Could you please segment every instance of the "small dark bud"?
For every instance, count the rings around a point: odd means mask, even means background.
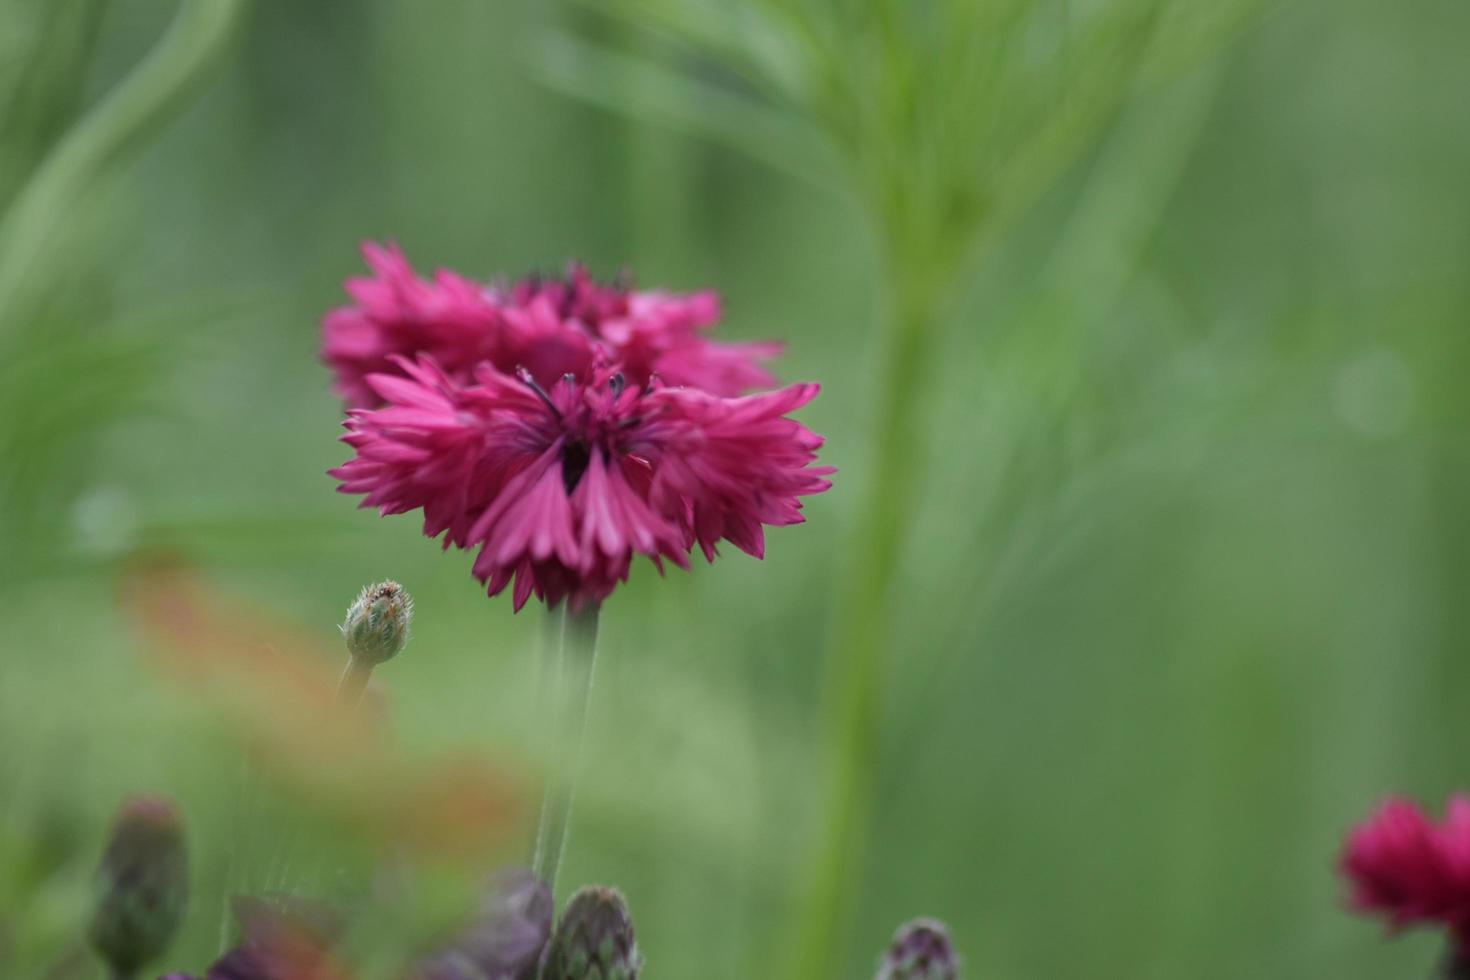
[[[637,980],[643,962],[636,945],[632,919],[626,903],[620,893],[612,888],[589,886],[578,891],[568,903],[556,928],[541,975],[542,980]]]
[[[363,666],[374,667],[396,656],[407,642],[412,618],[413,604],[410,596],[397,582],[387,581],[364,589],[349,609],[342,630],[350,656]]]
[[[934,919],[916,919],[900,927],[879,966],[875,980],[955,980],[959,975],[959,961],[945,926]]]
[[[111,968],[115,977],[131,977],[165,950],[181,922],[187,898],[187,866],[181,817],[173,803],[160,797],[136,797],[126,802],[115,819],[110,838],[97,873],[94,911],[88,935],[92,945]]]

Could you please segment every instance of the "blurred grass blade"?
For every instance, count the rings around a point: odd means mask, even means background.
[[[42,296],[50,280],[47,264],[60,261],[61,231],[69,225],[72,212],[104,175],[188,103],[223,54],[244,6],[243,0],[185,0],[168,31],[141,64],[55,146],[15,200],[0,225],[0,330],[26,317],[28,305]]]
[[[6,206],[45,152],[72,119],[80,99],[99,24],[100,0],[9,0],[0,4],[0,21],[6,24],[6,32],[0,36],[0,211]]]
[[[1163,81],[1188,70],[1217,50],[1226,46],[1263,15],[1267,8],[1278,5],[1278,0],[1229,0],[1229,2],[1198,2],[1167,7],[1158,28],[1157,41],[1142,71],[1149,81]]]
[[[1119,303],[1139,270],[1140,257],[1163,221],[1192,151],[1196,148],[1225,72],[1218,60],[1202,67],[1174,86],[1148,94],[1129,109],[1104,145],[1081,197],[1044,270],[1043,291],[1009,331],[1013,343],[996,354],[997,370],[1010,378],[999,398],[1025,399],[1021,410],[1007,409],[1025,420],[994,454],[976,455],[974,485],[983,488],[981,516],[969,533],[967,553],[981,557],[969,565],[956,594],[979,597],[979,604],[953,608],[950,619],[955,643],[939,645],[945,651],[973,649],[1003,594],[1015,594],[1020,578],[1037,579],[1056,563],[1057,553],[1077,546],[1085,537],[1062,513],[1084,512],[1096,523],[1098,505],[1078,506],[1073,499],[1082,487],[1093,487],[1101,495],[1114,485],[1119,459],[1101,459],[1053,480],[1063,449],[1093,345],[1092,334],[1116,314]],[[902,756],[923,736],[923,706],[960,666],[946,652],[933,660],[929,675],[906,704],[895,710],[895,753]],[[1149,443],[1168,445],[1170,432],[1151,432]],[[1033,533],[1038,526],[1049,529],[1039,538]]]
[[[782,93],[800,87],[803,76],[801,53],[785,42],[784,34],[774,26],[758,4],[748,5],[703,2],[699,0],[673,4],[657,0],[576,0],[577,5],[596,16],[615,18],[623,24],[643,32],[674,39],[694,50],[703,51],[765,94],[779,99]]]
[[[992,233],[1003,229],[1031,207],[1070,164],[1074,163],[1127,99],[1147,52],[1152,49],[1159,22],[1164,15],[1156,4],[1127,8],[1092,28],[1088,43],[1079,46],[1078,56],[1067,61],[1054,103],[1029,134],[1018,141],[996,171],[994,196],[1000,213],[993,221]]]
[[[825,187],[842,165],[834,151],[803,119],[644,58],[620,53],[560,33],[550,36],[542,43],[541,56],[532,67],[544,83],[567,94],[603,108],[639,117],[722,143],[786,173]]]

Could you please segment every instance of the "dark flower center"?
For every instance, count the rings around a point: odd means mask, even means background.
[[[582,442],[568,442],[562,452],[562,473],[565,490],[569,494],[573,491],[586,471],[590,462],[590,449]]]

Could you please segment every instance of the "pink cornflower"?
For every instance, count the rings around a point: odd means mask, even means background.
[[[336,392],[353,408],[379,404],[379,398],[365,380],[370,373],[392,370],[391,357],[430,354],[452,374],[466,378],[478,362],[504,357],[500,308],[490,300],[483,286],[447,270],[438,270],[432,280],[421,280],[397,246],[364,243],[361,250],[373,276],[348,279],[345,288],[355,305],[332,310],[324,317],[322,356],[334,372]]]
[[[397,358],[430,354],[453,380],[469,382],[477,365],[488,362],[507,374],[523,367],[547,389],[558,378],[546,366],[564,364],[569,354],[565,338],[574,332],[621,364],[628,381],[642,387],[655,375],[667,384],[688,386],[732,396],[774,381],[759,363],[780,354],[779,343],[723,344],[704,336],[720,317],[719,297],[709,291],[685,295],[596,283],[581,266],[573,265],[564,279],[528,278],[509,287],[490,287],[441,269],[432,280],[421,280],[398,248],[367,243],[362,249],[373,276],[349,280],[346,289],[355,304],[333,310],[324,318],[322,355],[335,374],[337,391],[351,407],[375,407],[383,402],[366,380],[371,373],[399,373]]]
[[[635,290],[627,283],[602,284],[592,279],[583,265],[573,263],[563,278],[530,277],[515,284],[505,294],[519,315],[511,314],[516,322],[559,320],[575,327],[609,348],[621,364],[630,383],[642,386],[655,376],[668,385],[694,387],[727,397],[772,385],[775,379],[758,364],[780,355],[783,345],[773,342],[730,344],[711,342],[702,335],[719,321],[722,312],[718,295],[712,289],[690,294]]]
[[[1399,797],[1386,800],[1367,821],[1350,831],[1341,855],[1340,867],[1350,886],[1349,906],[1359,912],[1384,916],[1393,930],[1419,924],[1438,924],[1448,929],[1460,960],[1470,956],[1470,796],[1455,795],[1448,802],[1444,821],[1436,823],[1415,804]]]
[[[425,534],[478,553],[472,570],[494,596],[513,582],[514,605],[518,611],[533,593],[552,606],[566,598],[574,609],[600,602],[626,577],[635,554],[685,567],[696,543],[711,562],[721,540],[759,558],[764,552],[763,528],[802,522],[800,497],[827,490],[829,468],[812,466],[822,439],[786,415],[816,397],[818,386],[810,383],[738,398],[630,380],[622,365],[608,363],[584,334],[564,331],[562,362],[543,365],[558,379],[547,388],[528,368],[508,375],[485,363],[475,369],[472,383],[461,383],[430,357],[396,360],[397,374],[369,374],[365,380],[385,406],[349,412],[345,439],[357,455],[333,471],[343,492],[364,495],[363,504],[388,515],[423,510]]]

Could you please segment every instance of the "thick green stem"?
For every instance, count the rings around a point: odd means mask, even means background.
[[[895,284],[893,318],[886,333],[879,369],[877,417],[870,459],[871,477],[855,518],[852,571],[825,656],[823,745],[830,776],[797,923],[796,952],[790,975],[795,980],[833,975],[840,967],[842,934],[855,892],[871,813],[878,726],[892,624],[889,591],[897,569],[908,524],[907,514],[922,461],[922,384],[932,326],[934,294]]]
[[[555,892],[556,882],[568,838],[586,720],[592,695],[600,606],[593,605],[565,613],[560,643],[552,645],[556,653],[546,679],[552,693],[551,716],[541,720],[551,726],[553,737],[532,865],[533,872]]]

